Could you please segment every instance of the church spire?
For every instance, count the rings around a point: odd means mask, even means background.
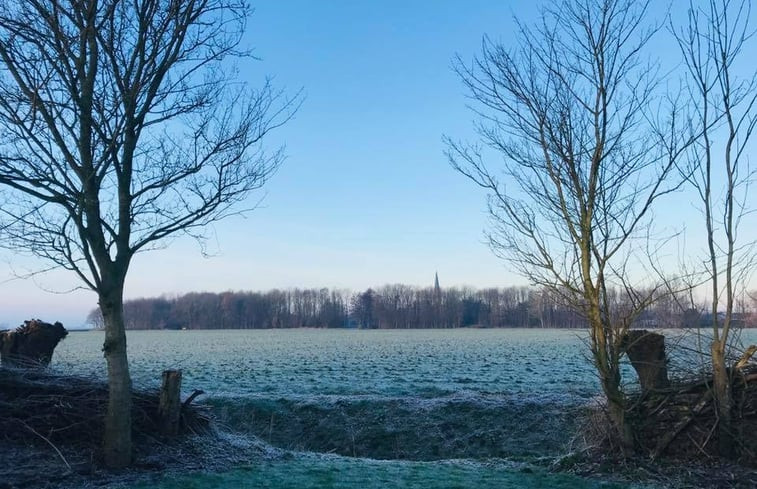
[[[434,289],[434,293],[436,294],[440,294],[440,288],[438,276],[438,272],[435,272]]]

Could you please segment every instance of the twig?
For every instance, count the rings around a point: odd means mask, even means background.
[[[194,390],[190,396],[182,403],[182,407],[183,409],[189,406],[194,399],[199,396],[205,393],[204,392],[203,390]]]
[[[750,345],[744,352],[743,354],[737,362],[734,367],[736,370],[741,369],[747,365],[755,353],[757,353],[757,345]]]
[[[704,444],[700,445],[690,434],[687,434],[687,436],[692,443],[705,457],[709,459],[712,458],[704,449],[703,447],[705,446],[707,441],[709,441],[709,435],[707,440]],[[715,425],[714,424],[713,429]]]
[[[716,420],[713,424],[708,433],[706,438],[703,442],[701,446],[705,447],[712,437],[719,422]],[[702,452],[706,455],[707,455],[704,451],[702,448]]]
[[[649,412],[648,416],[652,416],[656,414],[667,405],[672,396],[668,394],[663,400],[659,402],[655,408]]]
[[[757,373],[753,373],[755,374],[745,375],[743,379],[745,384],[751,381],[757,380]]]
[[[693,419],[701,411],[702,411],[709,401],[712,395],[712,392],[708,390],[694,407],[688,416],[686,416],[675,425],[672,430],[668,431],[659,441],[653,453],[652,458],[657,459],[675,438]]]
[[[70,465],[59,449],[47,438],[35,430],[25,422],[22,420],[16,420],[23,425],[34,434],[39,437],[52,447],[64,463],[70,472],[72,470]]]

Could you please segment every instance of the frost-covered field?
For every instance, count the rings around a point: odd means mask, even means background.
[[[128,339],[132,373],[136,386],[156,388],[163,369],[182,368],[185,391],[203,389],[224,427],[243,436],[256,437],[276,448],[293,451],[294,456],[265,462],[257,461],[227,473],[168,477],[141,488],[283,488],[292,487],[377,488],[381,487],[464,488],[550,487],[579,488],[615,486],[564,475],[553,475],[525,463],[564,453],[584,405],[598,394],[598,383],[586,358],[585,332],[562,330],[277,330],[161,331],[129,332]],[[57,349],[53,363],[58,370],[97,374],[103,371],[101,332],[72,333]],[[745,340],[755,341],[756,332],[747,332]]]
[[[144,331],[128,332],[130,364],[135,385],[158,386],[162,369],[182,368],[185,388],[201,388],[211,396],[246,396],[264,394],[271,396],[409,396],[432,397],[464,392],[531,396],[538,395],[591,397],[596,391],[597,386],[589,364],[584,358],[586,351],[581,339],[585,334],[579,331],[557,330],[502,330],[480,329],[441,330],[328,330],[300,329],[292,330]],[[102,332],[71,333],[57,349],[54,363],[57,368],[82,372],[101,372],[104,367],[101,351]]]

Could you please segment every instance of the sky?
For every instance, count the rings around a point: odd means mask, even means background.
[[[245,39],[259,60],[245,60],[239,67],[240,78],[259,87],[266,76],[273,76],[273,84],[292,95],[302,88],[305,100],[294,119],[267,138],[266,147],[286,146],[287,160],[261,192],[251,197],[250,203],[263,198],[259,207],[244,217],[233,217],[214,226],[207,258],[196,243],[186,237],[167,242],[164,249],[136,255],[127,279],[126,298],[181,294],[192,291],[260,290],[295,287],[334,287],[358,290],[395,282],[429,287],[438,271],[441,286],[466,285],[479,287],[521,285],[526,283],[490,252],[482,236],[486,225],[485,194],[451,168],[444,155],[443,134],[458,139],[473,139],[472,122],[464,88],[450,67],[456,53],[468,60],[479,51],[484,33],[507,44],[515,42],[513,14],[527,22],[535,16],[538,2],[479,0],[353,1],[255,0]],[[0,261],[0,325],[14,326],[31,317],[61,321],[68,327],[80,326],[97,301],[92,291],[74,290],[76,279],[62,270],[25,280],[14,278],[42,265],[27,257],[6,253]]]

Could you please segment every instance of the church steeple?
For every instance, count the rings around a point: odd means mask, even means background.
[[[433,293],[432,297],[433,315],[434,319],[433,320],[435,327],[439,325],[441,320],[442,295],[439,283],[438,272],[435,272],[434,285]]]

